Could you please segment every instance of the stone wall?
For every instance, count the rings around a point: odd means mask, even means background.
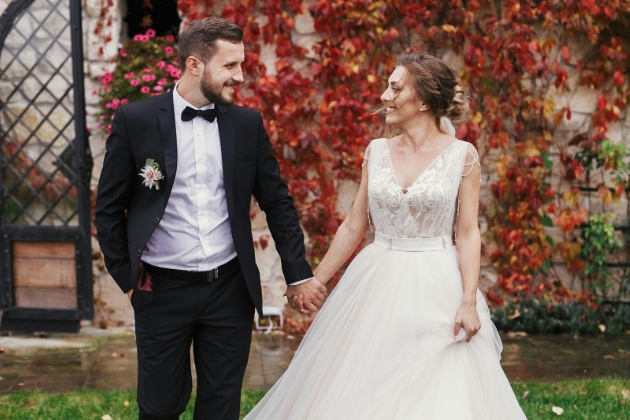
[[[122,13],[125,7],[124,0],[84,0],[83,14],[85,86],[88,121],[88,126],[96,127],[96,121],[92,116],[100,110],[98,97],[92,93],[99,88],[98,76],[113,69],[118,46],[121,41]],[[576,86],[577,74],[573,64],[569,65],[571,93],[562,95],[552,90],[551,95],[557,109],[570,104],[573,114],[572,120],[565,120],[556,132],[552,153],[555,165],[559,166],[558,157],[559,151],[567,148],[567,142],[577,132],[590,127],[590,114],[594,111],[599,91]],[[276,251],[263,213],[257,211],[253,220],[253,237],[256,244],[256,256],[261,273],[265,305],[283,306],[285,286],[279,257]],[[105,271],[101,258],[96,258],[94,263],[95,323],[102,326],[128,324],[133,323],[133,315],[126,296],[122,294],[115,283]],[[292,37],[297,44],[309,49],[321,38],[316,32],[310,14],[306,13],[295,18],[295,30]],[[485,204],[491,200],[490,186],[495,180],[494,164],[498,156],[492,153],[483,157],[481,202]],[[96,188],[103,161],[105,141],[104,136],[95,134],[90,137],[90,143],[95,162],[91,188]],[[358,184],[342,180],[337,187],[339,192],[338,209],[341,214],[347,214],[358,189]],[[610,139],[617,142],[630,143],[630,118],[627,110],[621,122],[613,124],[609,133]],[[485,288],[494,283],[497,276],[490,264],[488,255],[482,255],[481,287]],[[261,57],[270,74],[274,74],[276,57],[272,48],[263,45]],[[591,47],[587,39],[573,39],[571,46],[574,62]],[[450,51],[443,51],[442,56],[456,71],[463,67],[463,58]],[[561,261],[554,261],[554,269],[568,285],[572,285],[573,277],[565,268]],[[624,197],[621,203],[615,205],[610,208],[623,219],[627,218],[627,202]],[[547,233],[557,241],[562,239],[562,234],[557,228],[549,228]],[[562,180],[555,176],[550,180],[556,191]],[[93,248],[96,256],[100,255],[97,242],[93,239]],[[481,216],[480,223],[483,232],[487,227],[487,223]],[[0,14],[9,1],[0,0]],[[220,10],[226,0],[217,2],[216,9]],[[589,208],[589,200],[585,195],[583,205]],[[597,207],[592,210],[598,212],[602,210]],[[0,84],[0,95],[4,91]],[[101,33],[96,30],[102,27]]]

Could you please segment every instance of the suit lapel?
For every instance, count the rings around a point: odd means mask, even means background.
[[[177,169],[177,163],[178,157],[174,110],[173,101],[173,93],[171,92],[164,95],[164,101],[160,106],[161,110],[158,114],[158,118],[164,154],[167,186],[166,191],[166,197],[169,197],[172,189]]]
[[[219,130],[220,142],[222,155],[224,186],[227,201],[228,213],[231,219],[233,212],[233,193],[234,171],[235,148],[234,141],[234,133],[232,123],[227,112],[227,108],[223,106],[217,105],[219,111],[217,119]]]

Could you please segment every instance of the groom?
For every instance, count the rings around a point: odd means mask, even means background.
[[[244,82],[241,67],[245,55],[241,28],[219,17],[194,20],[181,32],[178,48],[183,76],[173,91],[118,108],[112,126],[99,185],[95,214],[99,241],[108,270],[121,289],[128,294],[134,309],[138,355],[138,402],[141,419],[177,419],[185,409],[192,390],[190,351],[192,342],[198,383],[194,419],[235,419],[239,417],[241,384],[248,358],[254,309],[262,316],[262,297],[259,272],[255,262],[249,214],[252,194],[266,214],[269,227],[281,259],[290,297],[302,295],[307,309],[321,308],[325,287],[314,278],[305,258],[304,238],[287,186],[280,179],[278,163],[272,154],[261,116],[256,112],[234,105],[234,87]]]

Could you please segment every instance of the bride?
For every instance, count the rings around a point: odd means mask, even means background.
[[[480,263],[480,235],[478,224],[480,169],[477,151],[471,144],[456,139],[450,119],[461,117],[467,109],[467,100],[452,70],[441,60],[425,53],[410,52],[401,54],[383,97],[386,123],[403,129],[400,136],[373,140],[366,149],[360,188],[350,214],[340,227],[327,254],[315,271],[315,278],[325,284],[354,251],[370,226],[375,230],[375,242],[364,249],[353,261],[309,329],[286,372],[245,419],[250,420],[352,420],[401,419],[506,420],[526,418],[500,365],[501,342],[482,294],[477,288]],[[291,297],[292,304],[308,309],[314,307],[307,297]]]

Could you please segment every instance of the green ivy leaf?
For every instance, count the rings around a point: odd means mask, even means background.
[[[552,238],[548,235],[546,235],[546,240],[548,244],[552,247],[554,247],[554,242]]]
[[[552,219],[548,216],[540,216],[539,219],[542,224],[547,227],[554,227]]]
[[[549,260],[545,260],[541,266],[540,268],[544,273],[548,273],[550,268],[550,262]]]
[[[542,160],[543,158],[544,164],[546,169],[552,169],[553,165],[553,163],[550,157],[550,153],[546,152],[542,152],[541,154]]]

